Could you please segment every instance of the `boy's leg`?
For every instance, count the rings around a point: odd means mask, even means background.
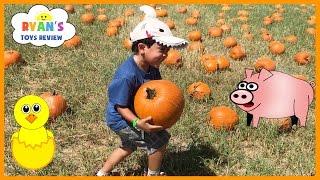
[[[100,173],[102,175],[106,174],[112,171],[112,169],[126,157],[132,153],[133,151],[132,149],[128,148],[121,147],[114,150],[110,156],[109,156],[101,170],[97,173]]]
[[[162,161],[165,153],[166,151],[166,145],[163,145],[163,146],[153,153],[148,156],[148,176],[156,176],[160,174],[160,170]]]

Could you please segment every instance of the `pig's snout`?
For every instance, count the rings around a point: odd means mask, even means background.
[[[248,103],[252,101],[253,100],[253,96],[252,93],[246,90],[237,90],[233,92],[232,92],[230,96],[230,99],[235,103],[239,105],[243,105]]]

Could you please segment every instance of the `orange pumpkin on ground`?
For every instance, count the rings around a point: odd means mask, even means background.
[[[246,54],[244,48],[243,48],[239,45],[236,46],[232,48],[231,49],[229,52],[230,57],[235,60],[240,60],[246,56]]]
[[[209,28],[208,32],[211,37],[221,37],[223,32],[223,30],[219,27],[213,27]]]
[[[21,55],[18,51],[12,50],[6,50],[4,53],[4,67],[5,69],[9,67],[9,66],[18,62],[21,61]]]
[[[216,58],[213,58],[206,61],[203,61],[203,64],[205,69],[207,73],[213,73],[217,71],[218,69],[218,64]]]
[[[198,10],[193,10],[191,13],[191,17],[198,18],[196,19],[200,18],[200,11]]]
[[[102,22],[106,22],[108,20],[107,15],[103,14],[99,14],[97,17],[97,20]]]
[[[201,32],[199,31],[192,31],[188,33],[188,37],[190,41],[197,41],[201,40]]]
[[[203,54],[200,58],[200,60],[202,64],[206,61],[211,60],[215,60],[216,56],[215,58],[215,55],[211,54]]]
[[[187,12],[187,7],[185,6],[181,7],[180,6],[177,10],[178,13],[182,13],[183,14]]]
[[[307,52],[300,52],[294,55],[294,60],[300,65],[304,65],[308,63],[309,63],[310,59],[311,59],[311,55]]]
[[[224,70],[229,68],[230,67],[230,63],[228,59],[226,57],[222,56],[220,56],[216,57],[216,58],[218,66],[219,71],[220,70]]]
[[[257,59],[257,60],[254,65],[255,70],[258,72],[262,71],[261,70],[261,69],[265,69],[270,71],[274,71],[276,68],[276,62],[272,60],[271,59],[266,57],[264,57]]]
[[[198,19],[193,17],[190,17],[186,19],[185,22],[187,25],[196,25],[198,21]]]
[[[265,25],[269,25],[273,23],[273,19],[269,16],[265,17],[264,16],[263,23]]]
[[[294,43],[293,44],[297,42],[298,40],[297,36],[293,35],[289,35],[285,37],[284,40],[290,43]]]
[[[271,52],[271,53],[279,55],[280,54],[284,53],[285,49],[284,43],[283,45],[282,43],[277,41],[274,41],[269,44],[269,49]]]
[[[64,47],[69,48],[73,48],[78,46],[81,45],[81,41],[80,36],[76,35],[75,34],[72,38],[64,42]]]
[[[86,24],[92,24],[94,22],[95,18],[94,14],[90,12],[88,12],[82,15],[81,16],[81,21]]]
[[[267,32],[266,33],[262,33],[262,39],[265,41],[269,41],[273,40],[273,38],[271,34]]]
[[[184,106],[184,99],[183,94],[179,87],[176,86],[173,82],[166,80],[153,80],[145,83],[141,85],[136,94],[134,98],[134,107],[135,111],[139,118],[146,118],[151,115],[152,119],[152,124],[163,126],[165,129],[170,127],[176,123],[179,119],[182,113]]]
[[[307,27],[306,32],[311,35],[315,35],[316,31],[315,28],[308,28]]]
[[[59,116],[66,111],[67,107],[67,103],[63,96],[59,94],[58,94],[54,91],[53,93],[49,92],[46,92],[40,95],[47,103],[49,107],[49,111],[50,113],[49,117],[53,119],[57,118]]]
[[[110,37],[112,36],[116,36],[118,34],[118,30],[117,27],[108,27],[106,31],[106,35]]]
[[[93,9],[93,5],[89,4],[85,5],[84,4],[84,9],[88,11],[91,11]]]
[[[187,91],[189,96],[198,100],[201,100],[210,96],[211,92],[210,88],[206,83],[200,82],[196,82],[192,84],[188,87]]]
[[[230,36],[226,38],[225,39],[223,42],[224,46],[228,48],[229,48],[233,47],[237,45],[237,41],[235,37],[231,36]]]
[[[166,23],[170,29],[175,29],[175,22],[173,20],[169,19],[166,21]]]
[[[187,50],[190,51],[198,51],[199,53],[203,53],[204,49],[204,45],[199,41],[193,41],[189,43],[187,47]]]
[[[75,12],[74,6],[72,5],[65,5],[64,9],[66,12],[71,14]]]
[[[159,17],[164,17],[168,16],[168,13],[166,9],[156,9],[156,16]]]
[[[227,24],[224,24],[219,27],[224,31],[222,32],[230,32],[231,30],[231,26]]]
[[[247,40],[252,41],[254,37],[252,33],[250,32],[245,32],[242,37]]]
[[[235,111],[228,107],[224,106],[216,106],[218,107],[213,107],[209,113],[210,121],[210,123],[215,129],[220,130],[224,129],[226,130],[230,130],[234,129],[234,126],[238,123],[239,119],[237,114]]]
[[[124,47],[129,50],[131,50],[132,45],[132,41],[131,43],[130,39],[126,38],[127,39],[124,39],[123,43],[123,47]]]
[[[163,61],[165,65],[170,66],[174,66],[178,68],[180,68],[182,65],[182,58],[180,52],[178,50],[171,48],[168,52],[168,54],[165,60]]]

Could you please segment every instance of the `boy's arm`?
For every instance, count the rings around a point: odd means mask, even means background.
[[[163,128],[162,126],[152,125],[148,123],[153,119],[149,116],[149,117],[142,119],[138,120],[137,125],[138,128],[146,132],[154,132],[158,131],[163,130]],[[117,106],[117,110],[122,117],[127,121],[130,123],[135,119],[137,118],[136,116],[129,108]]]

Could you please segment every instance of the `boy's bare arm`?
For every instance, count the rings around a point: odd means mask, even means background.
[[[140,119],[137,123],[137,127],[142,130],[146,132],[154,132],[158,131],[163,130],[163,128],[162,126],[152,125],[148,122],[151,122],[152,118],[150,115],[149,117],[142,119]],[[131,121],[135,119],[136,117],[136,116],[130,109],[125,107],[121,107],[117,106],[117,110],[122,117],[127,121],[131,123]]]

